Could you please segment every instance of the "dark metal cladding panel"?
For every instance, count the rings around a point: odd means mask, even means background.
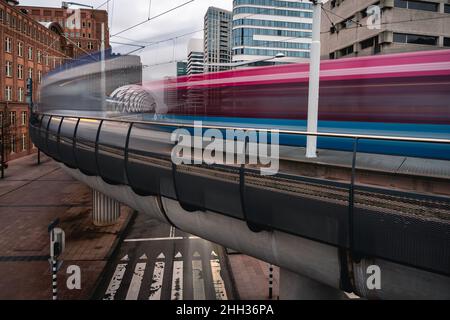
[[[78,167],[82,172],[88,175],[98,175],[96,162],[95,151],[95,145],[98,129],[101,122],[98,120],[85,119],[81,119],[78,126],[76,134],[75,156]]]
[[[450,275],[450,221],[441,221],[425,220],[421,218],[390,213],[384,213],[377,210],[371,210],[359,208],[355,208],[354,215],[354,237],[355,251],[364,255],[375,256],[397,262]]]
[[[43,116],[41,123],[41,125],[39,131],[38,139],[37,140],[40,147],[39,147],[45,154],[49,154],[47,152],[47,130],[48,124],[50,120],[50,116]]]
[[[151,195],[162,195],[176,200],[176,194],[173,181],[171,153],[174,144],[170,141],[171,129],[169,128],[152,125],[135,124],[130,133],[128,152],[128,157],[126,165],[126,170],[129,183],[133,190],[140,195],[146,196]]]
[[[348,208],[346,204],[332,203],[282,192],[256,187],[246,185],[244,189],[244,209],[249,223],[259,225],[271,229],[275,229],[311,239],[342,247],[348,247]]]
[[[76,118],[64,118],[61,126],[59,140],[58,150],[60,157],[60,159],[63,163],[72,168],[77,168],[76,160],[74,153],[74,143],[73,139],[78,119]]]
[[[98,168],[100,175],[106,182],[116,184],[126,184],[127,182],[125,171],[125,154],[126,140],[130,124],[104,121],[101,128],[98,141],[97,158],[98,164]]]
[[[54,160],[59,161],[60,161],[60,157],[58,151],[58,137],[59,127],[63,117],[59,117],[53,116],[50,121],[48,128],[47,145],[47,152]]]
[[[187,166],[178,166],[175,175],[176,187],[179,201],[184,204],[204,210],[206,209],[227,215],[236,218],[243,219],[242,205],[240,199],[239,169],[216,170],[214,175],[202,176],[199,174],[190,174],[182,170]],[[221,177],[221,175],[226,175],[226,177]]]

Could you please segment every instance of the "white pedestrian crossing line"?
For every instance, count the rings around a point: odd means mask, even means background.
[[[200,255],[197,251],[193,253],[192,268],[193,276],[192,274],[193,284],[193,296],[194,300],[205,300],[206,298],[205,292],[204,281],[202,266],[202,262],[200,259]]]
[[[146,263],[137,263],[134,272],[126,297],[126,300],[137,300],[140,290],[145,270],[146,266]]]
[[[114,300],[116,294],[118,289],[119,289],[124,275],[126,270],[127,265],[126,263],[124,264],[118,264],[116,267],[115,271],[107,289],[104,296],[103,300]]]
[[[181,260],[182,256],[180,252],[179,252],[175,255],[175,259],[179,259],[173,261],[173,268],[171,296],[171,300],[183,300],[183,261]]]
[[[184,275],[184,258],[179,250],[173,257],[173,269],[172,278],[165,281],[171,281],[170,296],[170,300],[183,300],[184,296],[184,289],[183,285]],[[194,251],[192,255],[192,288],[194,300],[206,300],[206,293],[205,282],[202,257],[198,251]],[[163,286],[163,282],[165,278],[166,257],[162,251],[156,258],[154,265],[151,284],[148,292],[148,300],[161,300]],[[147,267],[148,256],[144,253],[139,258],[140,261],[136,263],[130,284],[125,299],[128,300],[137,300],[139,297],[146,269],[152,270]],[[209,263],[211,269],[212,279],[216,300],[228,300],[224,281],[221,275],[221,267],[219,257],[215,251],[211,251]],[[121,285],[129,263],[122,263],[117,264],[117,265],[108,287],[103,298],[105,300],[114,300]],[[127,253],[120,261],[131,261]]]
[[[153,272],[152,281],[150,288],[149,300],[161,300],[161,294],[164,276],[165,262],[164,263],[165,257],[165,256],[162,252],[157,256],[157,260],[155,263]]]
[[[211,258],[210,262],[213,280],[213,283],[215,292],[216,300],[228,300],[224,282],[221,275],[221,268],[219,258],[218,260],[218,256],[213,250],[211,254]]]

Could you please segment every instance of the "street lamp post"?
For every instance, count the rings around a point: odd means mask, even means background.
[[[320,40],[322,4],[326,3],[329,0],[312,0],[313,8],[312,42],[310,52],[310,68],[309,85],[308,104],[307,127],[307,131],[314,133],[318,131],[318,110],[319,96],[320,74],[320,64],[321,44]],[[306,155],[307,158],[317,158],[317,136],[307,136]]]

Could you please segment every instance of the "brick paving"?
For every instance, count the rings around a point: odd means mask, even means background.
[[[269,264],[249,256],[241,254],[229,254],[228,256],[237,291],[241,300],[269,300]],[[273,293],[272,300],[278,299],[279,295],[279,268],[274,265],[273,280]]]
[[[92,194],[90,189],[67,175],[58,164],[42,154],[40,166],[36,164],[37,155],[32,155],[10,162],[4,180],[0,180],[0,299],[51,299],[51,278],[49,262],[45,260],[49,254],[49,236],[47,230],[48,224],[56,218],[60,218],[60,226],[66,233],[66,248],[64,254],[60,257],[64,262],[58,274],[59,280],[58,287],[60,299],[89,299],[92,294],[109,257],[119,237],[132,216],[132,210],[123,205],[120,219],[115,225],[106,227],[97,227],[92,224],[91,215]],[[69,265],[78,265],[81,269],[81,290],[66,290],[66,270]]]

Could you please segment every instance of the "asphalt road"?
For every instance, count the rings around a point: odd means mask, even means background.
[[[95,299],[120,300],[220,300],[235,299],[233,286],[224,248],[218,245],[191,235],[149,218],[144,214],[137,214],[136,218],[132,223],[124,240],[120,243],[115,255],[108,263],[100,284],[95,295]]]

